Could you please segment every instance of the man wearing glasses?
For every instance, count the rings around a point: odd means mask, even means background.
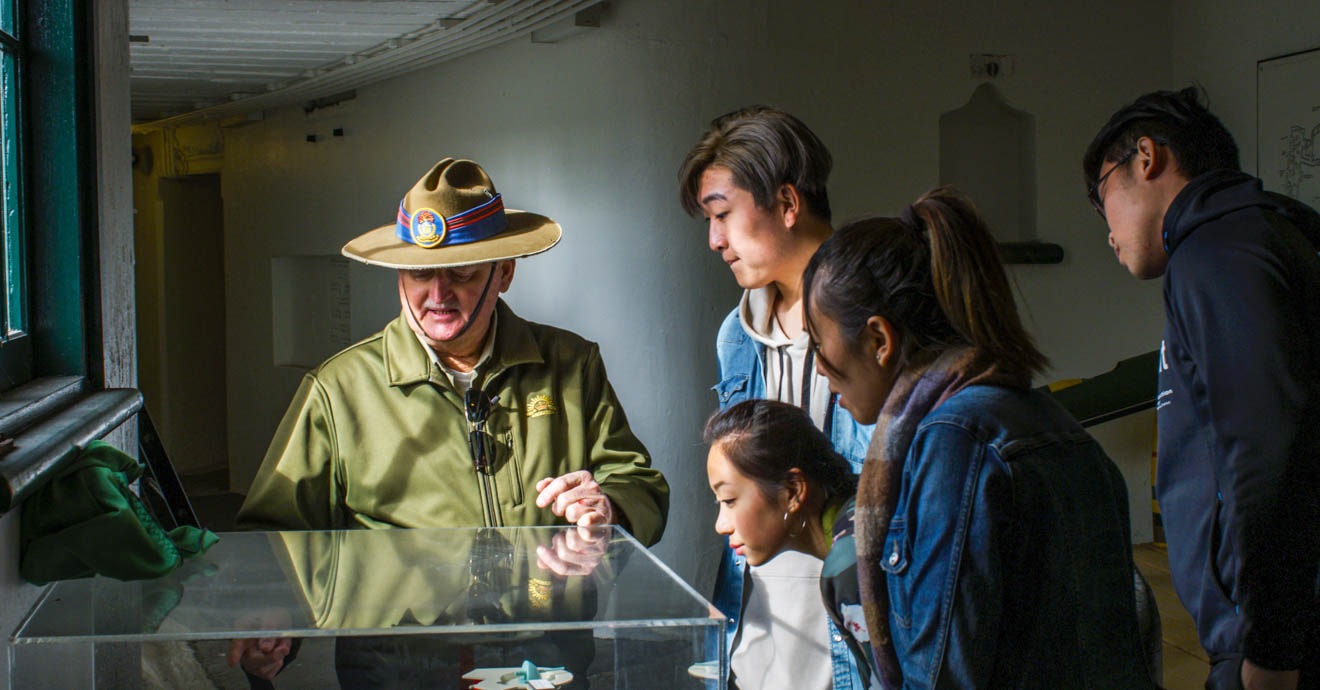
[[[1262,190],[1260,180],[1241,172],[1236,144],[1221,122],[1200,104],[1196,89],[1148,94],[1114,114],[1087,149],[1082,166],[1091,202],[1109,225],[1109,243],[1120,263],[1138,279],[1163,278],[1166,323],[1159,361],[1157,494],[1167,538],[1173,583],[1195,623],[1212,665],[1206,688],[1320,688],[1320,446],[1320,214],[1297,201]]]

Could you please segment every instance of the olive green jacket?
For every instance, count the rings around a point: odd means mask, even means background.
[[[621,515],[618,521],[647,546],[661,539],[668,511],[668,485],[658,470],[651,468],[648,452],[632,432],[606,375],[597,345],[567,331],[521,320],[500,300],[494,348],[490,360],[481,366],[472,386],[498,396],[485,426],[490,469],[479,472],[471,458],[463,401],[444,372],[432,362],[402,315],[380,332],[330,358],[304,378],[273,439],[236,521],[241,529],[318,529],[399,527],[527,526],[565,524],[565,520],[535,505],[537,480],[588,469]]]

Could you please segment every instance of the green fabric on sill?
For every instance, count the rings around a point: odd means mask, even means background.
[[[25,501],[22,507],[20,572],[25,579],[37,585],[59,580],[103,575],[121,580],[147,579],[162,576],[178,567],[184,560],[202,553],[219,539],[211,531],[183,525],[166,533],[128,486],[144,471],[138,461],[105,442],[95,441],[68,467]]]

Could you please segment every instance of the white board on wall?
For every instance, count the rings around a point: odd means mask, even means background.
[[[331,255],[277,256],[271,258],[272,294],[272,336],[274,365],[309,369],[318,365],[326,358],[351,344],[351,287],[348,258]]]
[[[1287,195],[1314,207],[1320,207],[1320,48],[1306,52],[1259,61],[1257,78],[1257,175],[1262,179],[1265,189]]]

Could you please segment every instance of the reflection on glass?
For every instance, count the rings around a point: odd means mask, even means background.
[[[587,574],[562,576],[538,564],[537,549],[552,547],[559,530],[505,530],[483,528],[472,530],[402,530],[390,540],[374,539],[372,530],[273,533],[307,603],[312,625],[322,629],[347,630],[377,629],[405,625],[496,625],[542,621],[582,621],[594,619],[596,581]]]
[[[206,554],[157,580],[123,582],[103,577],[57,582],[15,634],[15,642],[82,641],[147,641],[161,637],[161,623],[167,622],[173,639],[206,639],[263,636],[328,636],[385,632],[403,625],[411,632],[482,633],[520,629],[615,627],[661,621],[668,625],[714,625],[708,604],[622,529],[605,527],[594,533],[576,527],[524,527],[514,528],[414,529],[226,533]]]
[[[528,660],[540,667],[562,667],[574,677],[565,687],[701,688],[686,670],[696,662],[722,658],[725,619],[621,528],[526,527],[522,528],[422,529],[226,533],[208,552],[158,580],[123,582],[101,577],[53,583],[11,638],[11,687],[47,687],[51,667],[80,668],[74,660],[140,654],[145,669],[149,651],[178,657],[176,642],[186,641],[198,659],[219,659],[206,670],[218,687],[244,687],[243,674],[223,663],[233,639],[292,638],[302,649],[280,674],[276,687],[458,687],[462,675],[484,668],[516,668]],[[87,669],[102,684],[102,665],[91,665]],[[237,674],[237,683],[217,680],[224,674]],[[93,685],[76,680],[61,687]]]

